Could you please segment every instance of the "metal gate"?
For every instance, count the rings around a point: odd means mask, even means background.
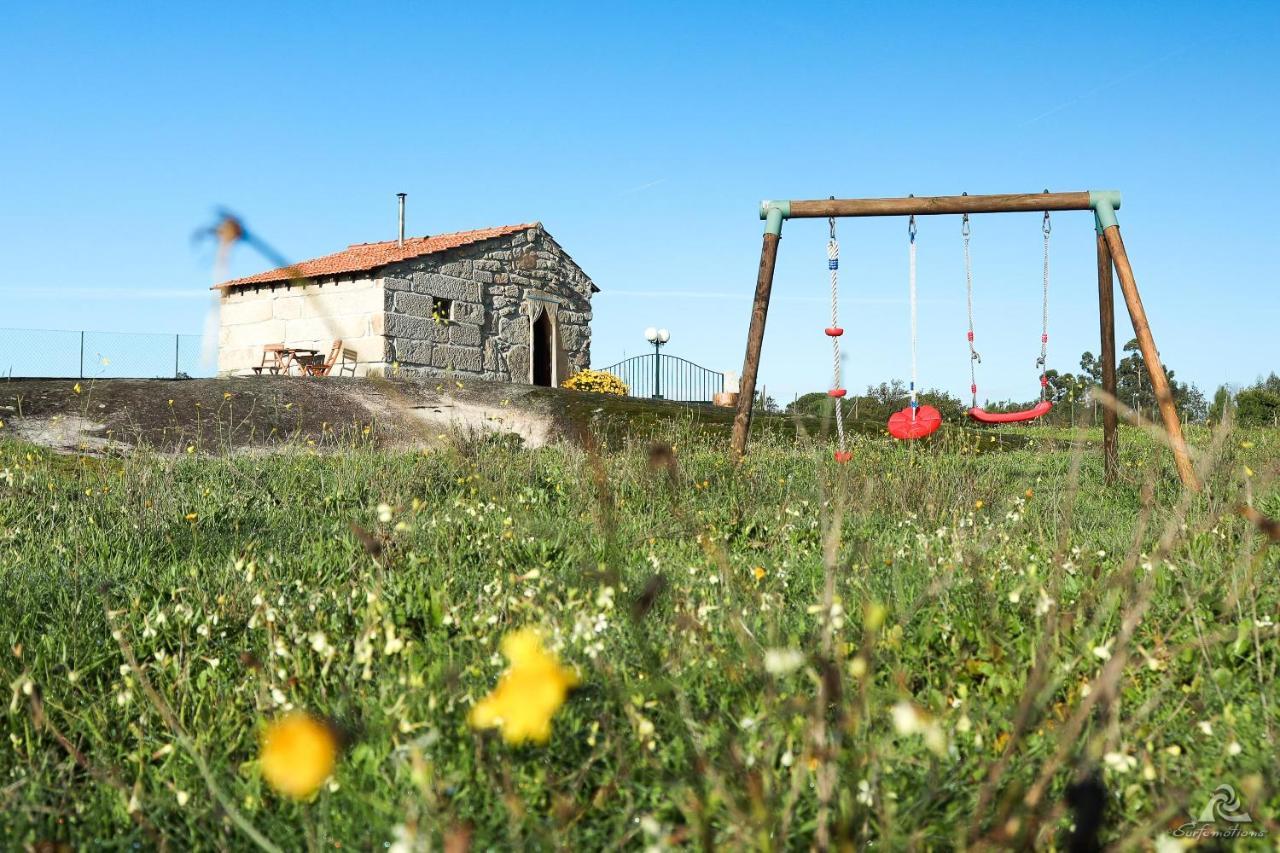
[[[628,385],[630,396],[663,399],[680,402],[710,403],[714,394],[723,391],[724,378],[721,372],[706,368],[679,357],[656,353],[632,357],[600,369],[616,376]]]

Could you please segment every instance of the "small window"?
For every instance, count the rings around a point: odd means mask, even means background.
[[[432,302],[432,319],[441,324],[445,324],[452,320],[452,314],[453,300],[440,297],[433,297]]]

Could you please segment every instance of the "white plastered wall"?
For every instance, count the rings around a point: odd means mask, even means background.
[[[275,343],[315,349],[327,356],[336,338],[342,339],[344,348],[354,349],[357,354],[357,375],[381,374],[385,367],[384,296],[382,279],[340,278],[320,281],[304,285],[283,283],[236,288],[220,297],[220,323],[218,369],[220,375],[246,374],[261,363],[264,345]]]

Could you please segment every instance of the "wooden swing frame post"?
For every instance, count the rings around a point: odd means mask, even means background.
[[[1201,486],[1190,460],[1168,380],[1158,354],[1114,213],[1121,203],[1118,191],[1086,191],[1082,192],[863,199],[833,199],[761,202],[760,215],[766,225],[731,442],[731,454],[736,460],[744,456],[750,431],[755,386],[783,221],[800,218],[912,216],[978,213],[1069,211],[1093,210],[1098,233],[1098,268],[1104,390],[1115,395],[1114,310],[1110,269],[1115,269],[1135,333],[1159,407],[1182,485],[1197,492]],[[1110,477],[1114,477],[1117,436],[1114,411],[1104,415],[1104,464]]]
[[[1114,399],[1117,395],[1114,292],[1112,261],[1106,239],[1099,228],[1096,239],[1097,245],[1097,267],[1099,296],[1101,383],[1102,389]],[[1105,482],[1114,483],[1118,467],[1118,414],[1113,405],[1105,405],[1103,409],[1103,454]]]

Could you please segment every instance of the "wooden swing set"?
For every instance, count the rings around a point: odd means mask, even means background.
[[[890,432],[899,439],[916,439],[938,428],[941,418],[932,407],[917,407],[915,381],[915,216],[963,215],[967,285],[970,291],[970,322],[968,336],[971,364],[981,360],[973,348],[972,277],[968,259],[969,214],[1019,212],[1044,213],[1045,263],[1044,285],[1045,309],[1039,361],[1041,388],[1045,388],[1045,349],[1048,339],[1048,264],[1049,212],[1054,211],[1092,211],[1095,219],[1101,348],[1102,388],[1109,396],[1117,393],[1113,267],[1157,401],[1179,476],[1185,488],[1199,491],[1200,484],[1189,457],[1170,386],[1158,354],[1116,218],[1122,197],[1115,190],[1033,194],[775,201],[761,202],[760,217],[766,224],[731,443],[731,453],[739,460],[745,453],[750,427],[762,344],[783,221],[790,219],[827,218],[831,228],[828,254],[832,285],[832,324],[825,331],[833,343],[834,386],[828,393],[836,400],[840,444],[835,458],[843,463],[851,457],[844,447],[839,405],[846,391],[840,385],[839,326],[836,303],[838,258],[835,224],[837,218],[901,216],[910,217],[910,278],[912,333],[912,380],[910,405],[890,420]],[[1113,482],[1117,467],[1117,412],[1109,405],[1103,415],[1103,456],[1106,479]],[[971,386],[975,401],[969,416],[988,423],[1033,419],[1049,411],[1043,390],[1040,404],[1023,412],[999,415],[982,411],[977,404],[976,378]]]

